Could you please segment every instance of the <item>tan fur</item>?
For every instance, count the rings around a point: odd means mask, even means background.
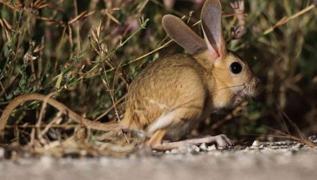
[[[179,54],[174,56],[156,61],[146,69],[132,82],[130,86],[126,103],[126,112],[124,118],[120,123],[129,127],[140,129],[144,129],[156,119],[163,115],[180,108],[199,110],[203,109],[205,101],[207,95],[205,90],[206,86],[202,77],[203,77],[204,69],[191,57],[187,55],[183,55]],[[189,116],[198,116],[196,114]]]
[[[221,21],[221,5],[219,0],[206,0],[202,9],[201,15],[202,23],[202,29],[204,33],[204,40],[201,39],[184,24],[182,20],[172,15],[167,15],[163,17],[162,23],[165,30],[170,37],[192,55],[179,54],[158,60],[145,69],[132,83],[129,89],[126,104],[126,112],[123,120],[119,123],[123,126],[134,129],[145,130],[151,137],[149,145],[156,146],[152,143],[161,143],[162,138],[167,136],[174,139],[182,136],[190,129],[196,126],[200,120],[204,119],[209,116],[211,112],[223,107],[236,105],[245,97],[254,95],[257,82],[247,64],[246,64],[237,57],[230,53],[225,48],[225,42],[222,36]],[[231,72],[230,66],[233,62],[237,62],[241,64],[242,68],[241,72],[237,74]]]
[[[164,123],[162,127],[152,128],[149,133],[152,134],[157,130],[163,129],[168,130],[166,134],[172,134],[173,139],[180,137],[190,129],[190,127],[195,127],[199,121],[209,116],[211,112],[218,108],[226,107],[234,102],[234,98],[237,92],[242,90],[247,87],[250,87],[251,91],[246,94],[251,95],[254,93],[256,84],[255,79],[252,74],[247,65],[243,63],[240,59],[231,54],[229,54],[223,59],[214,64],[210,59],[207,52],[203,52],[193,57],[186,55],[179,54],[166,58],[158,60],[145,69],[131,84],[128,94],[126,104],[126,112],[124,118],[120,124],[129,128],[144,130],[148,130],[151,125],[155,124],[164,117],[169,117],[168,115],[173,112],[172,122],[168,123]],[[234,60],[242,63],[244,71],[238,76],[231,73],[229,67]],[[180,127],[190,124],[185,130]]]

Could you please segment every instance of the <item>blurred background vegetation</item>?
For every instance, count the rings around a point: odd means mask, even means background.
[[[124,112],[124,98],[129,84],[145,66],[160,57],[184,51],[173,43],[166,43],[169,41],[162,29],[161,19],[164,14],[171,13],[181,17],[191,26],[199,20],[200,8],[204,0],[87,0],[83,1],[75,0],[0,0],[0,113],[15,96],[33,92],[45,94],[54,93],[54,97],[85,117],[104,122],[115,119],[119,120]],[[230,0],[223,0],[225,34],[229,49],[239,55],[249,63],[257,76],[262,80],[258,97],[241,105],[237,108],[218,113],[200,127],[201,132],[216,134],[220,132],[228,134],[231,138],[256,137],[271,134],[290,134],[298,136],[299,131],[307,136],[317,131],[317,12],[312,0],[246,0],[246,34],[241,38],[233,40],[230,35],[231,29],[237,25],[237,21],[229,4]],[[40,104],[32,102],[20,107],[11,117],[17,121],[8,124],[34,124],[39,115]],[[48,122],[56,116],[55,109],[48,109],[44,120]],[[15,131],[26,138],[30,137],[16,126]],[[302,14],[296,14],[308,7],[312,7]],[[195,30],[200,33],[199,26],[194,26]]]

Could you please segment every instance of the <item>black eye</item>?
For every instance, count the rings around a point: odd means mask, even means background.
[[[233,62],[230,66],[231,72],[235,74],[236,74],[240,73],[242,69],[242,65],[238,62]]]

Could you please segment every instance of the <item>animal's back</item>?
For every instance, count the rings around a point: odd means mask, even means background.
[[[192,101],[198,101],[196,104],[201,107],[196,108],[203,108],[206,92],[202,77],[204,70],[201,65],[197,63],[197,61],[190,56],[181,54],[177,54],[169,57],[157,60],[148,66],[130,85],[126,102],[126,110],[124,118],[120,123],[131,128],[140,129],[144,129],[159,117],[175,109],[192,104]]]

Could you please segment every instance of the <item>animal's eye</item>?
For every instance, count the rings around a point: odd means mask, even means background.
[[[239,74],[242,70],[242,65],[238,62],[233,62],[230,66],[231,72],[235,74]]]

